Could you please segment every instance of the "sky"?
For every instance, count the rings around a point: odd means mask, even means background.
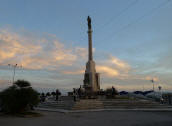
[[[74,88],[78,87],[83,84],[85,66],[88,59],[88,51],[87,18],[88,14],[92,18],[94,60],[96,63],[96,71],[100,74],[101,88],[104,89],[114,86],[120,91],[125,90],[129,91],[140,90],[152,90],[151,78],[155,81],[155,89],[158,90],[158,86],[162,86],[162,91],[172,91],[172,50],[171,52],[172,44],[172,18],[171,14],[172,10],[172,0],[84,0],[12,0],[0,0],[0,90],[12,85],[13,69],[12,65],[17,64],[18,66],[16,69],[15,80],[22,79],[29,81],[36,90],[43,91],[55,91],[57,88],[64,92],[70,91]],[[7,65],[11,63],[11,67]]]

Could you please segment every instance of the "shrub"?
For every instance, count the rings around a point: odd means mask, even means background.
[[[31,87],[29,82],[23,80],[19,80],[15,82],[14,85],[13,85],[6,89],[1,92],[0,93],[0,98],[2,103],[1,104],[2,109],[4,112],[8,112],[13,113],[25,111],[27,110],[28,106],[34,106],[38,104],[39,103],[39,99],[38,92],[36,91]]]

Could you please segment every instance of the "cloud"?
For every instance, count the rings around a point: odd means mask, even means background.
[[[128,77],[128,72],[130,68],[130,66],[125,62],[115,57],[112,57],[111,55],[111,57],[107,59],[104,61],[102,62],[104,63],[99,63],[99,61],[95,62],[97,63],[96,67],[96,71],[99,73],[100,73],[104,76],[112,78],[116,77],[115,78],[125,79],[124,78]],[[73,74],[71,75],[83,74],[85,69],[77,68],[73,70],[67,70],[61,72],[64,74]],[[115,66],[113,60],[115,59],[116,63],[115,61]],[[85,52],[84,55],[85,57]]]
[[[119,72],[117,70],[107,66],[98,66],[100,65],[96,66],[97,71],[110,77],[114,77],[119,76]]]
[[[57,70],[61,67],[69,66],[74,67],[74,66],[78,66],[79,63],[83,62],[83,58],[86,61],[88,55],[88,51],[86,48],[80,47],[69,47],[65,45],[58,40],[55,35],[50,35],[48,34],[40,37],[39,35],[34,35],[28,32],[24,34],[20,32],[13,32],[12,29],[0,29],[0,46],[4,48],[0,48],[0,63],[3,64],[19,64],[23,66],[23,68],[28,69],[40,69]],[[130,69],[130,66],[125,62],[114,56],[110,55],[108,59],[104,59],[100,62],[96,62],[97,64],[97,72],[99,72],[107,76],[108,77],[125,77]],[[83,74],[85,70],[78,67],[75,68],[77,69],[73,70],[61,70],[61,73],[66,74]],[[95,53],[95,47],[93,50],[94,50]]]
[[[22,77],[23,78],[30,81],[34,84],[41,87],[58,87],[67,89],[72,88],[83,83],[84,74],[85,68],[85,64],[87,61],[88,56],[88,52],[87,48],[76,46],[78,47],[72,47],[60,42],[56,36],[48,34],[41,35],[29,32],[14,31],[11,29],[0,29],[0,70],[7,70],[7,68],[4,68],[4,65],[12,64],[16,64],[21,65],[25,68],[25,73],[21,75],[18,70],[16,73],[18,79]],[[95,58],[96,66],[96,71],[102,75],[100,77],[102,82],[100,87],[104,87],[114,85],[118,88],[123,89],[127,88],[128,89],[138,88],[142,87],[141,84],[148,84],[147,89],[152,86],[150,80],[153,78],[158,84],[161,80],[166,83],[166,89],[170,88],[171,76],[166,76],[170,71],[171,62],[170,58],[170,54],[165,57],[160,59],[163,59],[153,66],[143,66],[143,62],[139,67],[135,68],[127,62],[111,54],[106,55],[104,54],[100,55],[100,50],[94,49]],[[11,76],[11,72],[7,72],[5,76],[2,73],[1,77],[8,80]],[[156,70],[162,74],[164,70],[167,74],[163,76],[162,75],[150,72],[151,69]],[[4,81],[0,81],[1,87],[4,87],[8,84],[4,84]],[[30,74],[29,71],[35,71],[34,75]],[[100,57],[97,56],[104,56]]]
[[[68,74],[72,75],[83,74],[84,72],[84,70],[79,70],[75,71],[62,71],[63,74]]]
[[[73,48],[75,47],[68,47],[63,44],[63,43],[59,42],[57,38],[54,36],[48,35],[42,36],[30,35],[31,33],[27,34],[23,34],[20,32],[14,32],[10,29],[0,29],[0,63],[1,65],[12,64],[17,64],[15,63],[21,64],[24,68],[29,69],[56,69],[61,66],[70,66],[76,61],[77,61],[78,57],[86,57],[87,53],[85,48],[79,47]]]
[[[98,60],[96,67],[98,73],[99,72],[101,73],[107,77],[114,78],[114,77],[117,78],[124,79],[128,77],[128,73],[130,70],[130,65],[126,62],[125,62],[114,56],[110,55],[109,57],[109,54],[107,58],[106,56],[103,60]]]
[[[17,58],[17,55],[22,55],[32,53],[36,53],[39,49],[39,47],[30,45],[26,45],[24,46],[21,44],[22,40],[21,38],[19,41],[17,37],[16,39],[14,35],[14,40],[13,38],[12,40],[13,35],[12,37],[10,34],[7,34],[3,36],[2,35],[1,33],[0,40],[0,63],[2,63],[10,59]],[[10,35],[11,40],[11,42],[9,38],[8,38]]]
[[[130,68],[130,66],[125,62],[117,58],[118,57],[111,56],[110,58],[110,62],[117,66],[118,67],[122,69],[124,69],[129,70]]]
[[[145,79],[146,80],[150,80],[159,81],[159,78],[157,77],[146,76]]]
[[[87,49],[82,47],[76,47],[75,49],[75,53],[81,58],[86,59],[88,55]]]

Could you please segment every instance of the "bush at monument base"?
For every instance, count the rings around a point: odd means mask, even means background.
[[[11,113],[22,112],[27,110],[33,106],[37,105],[39,103],[39,99],[38,92],[36,91],[31,87],[29,82],[23,80],[19,80],[15,82],[14,85],[13,85],[6,89],[1,92],[0,93],[1,107],[3,112],[7,112]]]

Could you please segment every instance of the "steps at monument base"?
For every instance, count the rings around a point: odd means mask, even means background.
[[[158,109],[171,108],[172,110],[172,106],[165,105],[163,104],[159,104],[159,103],[148,100],[130,100],[122,99],[124,100],[114,99],[83,99],[85,100],[80,100],[75,102],[70,100],[64,101],[47,101],[39,104],[38,107],[41,108],[61,109],[70,110],[79,110],[96,109],[129,109],[146,108],[154,108]]]
[[[89,99],[87,100],[81,100],[75,103],[75,104],[72,108],[72,110],[78,110],[95,109],[115,109],[122,108],[120,109],[125,108],[123,109],[127,108],[129,109],[146,108],[152,108],[161,109],[168,108],[172,108],[172,106],[170,106],[158,103],[159,102],[155,102],[148,100],[126,100],[110,99],[111,100],[107,99],[101,100],[96,99],[96,100]]]
[[[73,101],[67,101],[69,102],[65,101],[57,101],[59,102],[55,101],[48,101],[50,102],[45,102],[41,103],[36,107],[41,108],[45,108],[58,109],[71,109],[74,103]]]
[[[139,99],[141,100],[102,100],[103,104],[104,104],[104,108],[156,108],[160,109],[165,108],[172,108],[172,106],[168,106],[163,104],[160,104],[160,103],[148,100],[143,100]]]
[[[143,104],[127,104],[123,105],[125,104],[119,105],[121,104],[115,105],[105,105],[104,103],[104,108],[160,108],[158,109],[165,108],[172,108],[172,106],[164,105],[160,104],[154,105],[156,104],[151,104],[147,105]]]
[[[72,110],[78,110],[93,109],[100,109],[104,108],[103,104],[100,100],[94,99],[84,99],[86,100],[81,100],[76,102],[72,108]]]

